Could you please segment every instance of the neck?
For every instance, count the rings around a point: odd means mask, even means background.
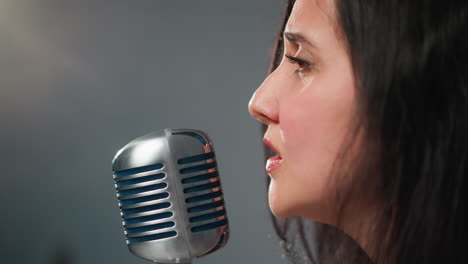
[[[340,229],[351,237],[356,242],[372,261],[374,264],[382,261],[381,257],[385,258],[388,256],[379,256],[379,253],[387,253],[390,246],[389,236],[393,229],[393,219],[387,217],[385,220],[381,214],[384,207],[380,205],[367,206],[366,209],[358,210],[354,207],[350,210],[345,211],[343,219],[338,227]],[[389,221],[389,226],[382,230],[382,226],[380,224],[382,220]]]

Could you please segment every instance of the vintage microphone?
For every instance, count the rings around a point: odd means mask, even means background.
[[[113,175],[127,243],[129,250],[136,256],[159,263],[190,263],[194,259],[211,253],[225,246],[229,236],[229,228],[213,145],[207,134],[199,130],[183,129],[163,129],[138,138],[129,143],[117,152],[112,163]]]

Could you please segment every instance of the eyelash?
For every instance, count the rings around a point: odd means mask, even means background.
[[[290,62],[291,63],[296,64],[301,68],[296,69],[295,72],[295,73],[299,74],[300,72],[301,74],[305,71],[304,70],[310,69],[313,65],[313,64],[298,58],[285,54],[285,56]]]

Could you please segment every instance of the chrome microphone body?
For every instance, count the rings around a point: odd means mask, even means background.
[[[214,150],[211,140],[206,133],[199,130],[187,129],[164,129],[135,139],[117,152],[112,163],[113,175],[127,243],[129,250],[136,256],[159,263],[189,263],[194,259],[211,253],[225,246],[229,236],[229,225],[224,204],[223,191],[221,187]]]

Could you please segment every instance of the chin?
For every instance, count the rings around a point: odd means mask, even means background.
[[[294,216],[292,208],[293,207],[284,200],[286,199],[280,199],[282,198],[277,195],[277,193],[272,190],[272,186],[270,184],[270,189],[268,193],[268,199],[269,207],[273,215],[277,217],[287,218],[288,217]]]

